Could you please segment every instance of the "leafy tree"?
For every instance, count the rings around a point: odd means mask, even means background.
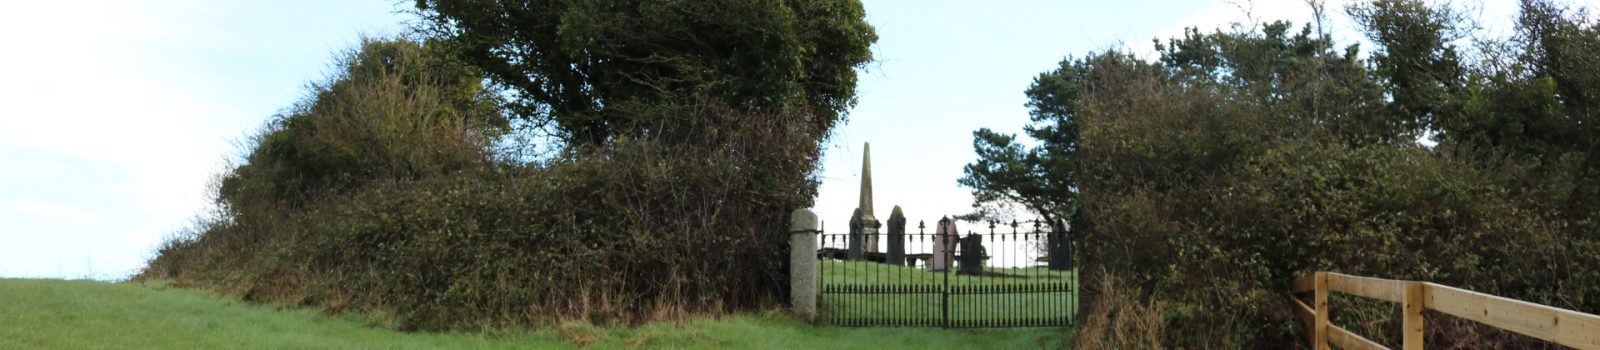
[[[979,209],[974,216],[987,216],[1005,206],[1018,205],[1047,221],[1054,222],[1059,219],[1072,219],[1077,211],[1077,186],[1075,172],[1077,166],[1078,132],[1076,124],[1074,103],[1079,96],[1081,87],[1103,77],[1090,76],[1098,64],[1118,64],[1128,62],[1132,58],[1110,53],[1105,57],[1074,59],[1070,57],[1061,61],[1057,69],[1039,74],[1025,92],[1029,99],[1031,125],[1024,127],[1024,133],[1040,144],[1034,147],[1026,147],[1016,141],[1016,135],[1001,134],[987,128],[975,131],[973,145],[978,157],[974,162],[964,167],[964,175],[957,183],[972,189],[975,200],[974,207]]]
[[[1050,222],[1069,216],[1077,199],[1077,187],[1072,176],[1076,167],[1077,133],[1070,108],[1060,102],[1075,97],[1075,80],[1085,67],[1069,59],[1061,62],[1061,69],[1038,75],[1028,90],[1030,114],[1034,122],[1023,130],[1042,143],[1036,147],[1022,147],[1012,134],[1000,134],[986,127],[973,132],[973,148],[978,154],[978,159],[963,169],[967,175],[956,181],[973,189],[974,207],[994,209],[999,206],[1018,205]]]
[[[1337,50],[1328,35],[1312,32],[1310,25],[1294,32],[1289,22],[1277,21],[1235,31],[1204,34],[1194,29],[1186,30],[1184,36],[1156,44],[1160,62],[1172,71],[1174,78],[1187,82],[1197,91],[1213,91],[1244,108],[1271,116],[1256,118],[1257,126],[1245,130],[1256,130],[1262,134],[1245,137],[1279,136],[1322,139],[1330,137],[1350,144],[1409,143],[1421,129],[1415,121],[1382,114],[1383,91],[1359,57],[1356,45]]]
[[[1409,141],[1417,131],[1415,123],[1389,118],[1380,113],[1382,90],[1357,58],[1354,46],[1339,53],[1325,35],[1312,34],[1309,27],[1292,34],[1286,21],[1264,24],[1258,33],[1223,33],[1203,34],[1193,28],[1164,44],[1156,42],[1161,64],[1149,63],[1125,54],[1110,53],[1062,61],[1057,69],[1040,74],[1026,91],[1032,124],[1024,128],[1027,135],[1038,141],[1039,147],[1027,148],[1017,143],[1014,135],[1004,135],[985,128],[974,132],[974,147],[979,159],[965,167],[965,176],[957,182],[972,189],[979,211],[1014,203],[1046,219],[1071,218],[1077,213],[1079,128],[1077,119],[1086,88],[1108,93],[1127,79],[1180,79],[1193,82],[1196,91],[1225,88],[1246,102],[1244,106],[1284,117],[1255,120],[1249,130],[1287,136],[1314,137],[1331,136],[1354,143]],[[1197,154],[1181,165],[1190,169],[1224,164],[1227,158],[1248,152],[1249,143],[1237,142],[1242,138],[1259,138],[1264,135],[1235,134],[1191,142],[1215,142],[1228,151]],[[1141,93],[1133,90],[1115,93]],[[1344,108],[1326,108],[1336,104]]]
[[[739,108],[769,109],[792,108],[803,109],[819,140],[855,101],[856,69],[871,59],[870,48],[877,36],[863,18],[863,9],[857,0],[796,0],[774,1],[724,0],[695,1],[561,0],[418,0],[415,6],[437,34],[450,38],[466,61],[483,68],[491,79],[516,95],[510,106],[515,116],[551,126],[572,146],[602,146],[621,133],[708,132],[696,129],[683,130],[649,110],[662,106],[709,101]]]
[[[603,323],[623,323],[755,309],[787,293],[787,238],[771,234],[782,229],[789,211],[812,204],[822,141],[855,100],[856,69],[871,59],[869,48],[876,38],[857,0],[709,1],[545,0],[422,0],[415,3],[429,38],[369,42],[342,58],[329,82],[313,85],[306,99],[270,121],[259,137],[247,141],[250,153],[219,184],[216,197],[225,212],[165,247],[141,278],[171,278],[241,295],[242,299],[323,306],[333,310],[380,311],[403,329],[477,329],[531,325],[576,318]],[[503,152],[532,136],[517,119],[554,133],[562,150],[534,163]]]
[[[1555,116],[1570,131],[1553,144],[1570,146],[1572,151],[1584,154],[1574,174],[1577,181],[1568,195],[1565,208],[1568,215],[1584,218],[1577,227],[1591,237],[1596,237],[1595,231],[1600,227],[1600,165],[1600,120],[1600,24],[1595,23],[1584,11],[1573,11],[1548,0],[1523,0],[1519,31],[1526,46],[1524,60],[1530,63],[1534,79],[1547,81],[1554,91],[1554,99],[1560,102],[1559,114]],[[1548,114],[1534,116],[1551,117]]]
[[[404,329],[477,329],[529,326],[576,318],[602,323],[628,323],[757,309],[782,298],[787,290],[787,238],[778,234],[792,209],[808,206],[815,196],[819,134],[803,108],[766,111],[702,101],[671,101],[639,112],[653,123],[669,123],[679,132],[661,133],[656,127],[618,136],[603,147],[558,154],[534,164],[507,160],[496,146],[509,127],[496,91],[485,88],[480,71],[459,62],[439,41],[399,39],[367,42],[340,58],[329,81],[311,85],[306,99],[271,120],[258,137],[245,141],[250,154],[222,180],[215,197],[226,213],[205,219],[162,249],[140,277],[178,280],[237,295],[245,300],[324,307],[331,311],[382,312],[387,325]]]
[[[1088,280],[1105,273],[1129,282],[1153,304],[1170,305],[1163,346],[1193,348],[1275,348],[1303,340],[1282,303],[1285,283],[1310,271],[1331,270],[1390,278],[1428,280],[1569,309],[1600,309],[1600,242],[1594,234],[1600,226],[1600,120],[1594,119],[1600,82],[1600,29],[1583,14],[1546,1],[1524,1],[1516,38],[1501,42],[1476,37],[1487,49],[1476,56],[1455,44],[1472,33],[1458,10],[1421,1],[1373,0],[1346,9],[1378,47],[1366,57],[1353,45],[1338,50],[1329,36],[1283,22],[1261,23],[1206,34],[1193,29],[1156,45],[1158,58],[1150,61],[1114,52],[1085,55],[1042,75],[1028,91],[1035,123],[1027,129],[1040,145],[1026,148],[1013,137],[984,129],[974,133],[978,157],[962,180],[982,203],[1002,202],[1049,208],[1038,199],[1072,198],[1071,207],[1091,229],[1079,234]],[[1430,334],[1429,343],[1450,347],[1494,348],[1517,344],[1513,338],[1445,320]],[[1383,309],[1354,305],[1335,322],[1395,329]],[[1070,167],[1050,169],[1044,149],[1069,150]],[[1044,125],[1065,132],[1052,140],[1036,133]],[[1415,140],[1432,132],[1441,145],[1427,148]],[[1388,333],[1367,332],[1384,343]]]
[[[1399,116],[1402,123],[1408,130],[1419,130],[1433,123],[1435,118],[1449,118],[1460,108],[1457,104],[1466,79],[1460,57],[1453,42],[1467,35],[1460,26],[1465,25],[1466,18],[1449,7],[1431,6],[1420,0],[1380,0],[1353,4],[1346,9],[1379,49],[1371,55],[1376,75],[1382,78],[1391,98],[1389,115]]]

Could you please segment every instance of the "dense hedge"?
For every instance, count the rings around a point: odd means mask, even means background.
[[[1307,29],[1296,33],[1282,22],[1205,35],[1194,31],[1158,47],[1161,58],[1155,63],[1115,52],[1067,60],[1056,74],[1073,83],[1065,99],[1079,131],[1078,189],[1087,224],[1081,238],[1088,273],[1107,272],[1139,288],[1131,292],[1167,307],[1166,346],[1203,348],[1282,348],[1305,343],[1289,304],[1288,281],[1317,270],[1387,278],[1425,280],[1567,309],[1600,313],[1600,237],[1592,232],[1593,212],[1571,209],[1589,200],[1583,192],[1598,180],[1590,175],[1595,152],[1583,144],[1562,146],[1542,129],[1504,126],[1505,119],[1560,125],[1585,133],[1586,102],[1542,88],[1543,98],[1507,99],[1496,96],[1529,92],[1527,87],[1564,79],[1555,71],[1520,76],[1497,69],[1537,66],[1537,56],[1509,57],[1491,66],[1440,64],[1455,71],[1421,72],[1443,81],[1399,83],[1400,70],[1427,66],[1407,61],[1404,69],[1385,66],[1402,54],[1394,43],[1369,60],[1352,49],[1335,51],[1330,40]],[[1507,332],[1497,332],[1438,314],[1430,317],[1428,343],[1446,347],[1508,347],[1543,346]],[[1335,321],[1383,343],[1398,343],[1399,320],[1395,305],[1338,299]],[[1371,3],[1412,12],[1395,18],[1428,19],[1439,12],[1411,1],[1378,1]],[[1440,118],[1454,124],[1496,122],[1502,129],[1437,129]],[[1414,139],[1429,130],[1440,133],[1438,146],[1423,146]],[[1420,88],[1436,95],[1396,99],[1399,92],[1418,93]],[[1455,57],[1450,54],[1421,52],[1426,57]]]
[[[445,329],[527,325],[572,318],[603,322],[629,322],[756,307],[782,298],[786,279],[785,215],[791,209],[810,205],[816,186],[813,176],[824,131],[793,112],[741,110],[710,104],[659,105],[646,120],[666,120],[677,133],[624,133],[606,146],[570,151],[531,164],[498,159],[484,139],[505,130],[494,109],[461,108],[494,98],[493,94],[436,94],[429,91],[471,89],[479,79],[414,79],[407,67],[439,65],[429,44],[400,40],[370,42],[344,60],[350,74],[336,76],[304,105],[274,120],[256,141],[247,161],[223,176],[217,196],[221,212],[166,245],[139,278],[175,278],[181,283],[211,287],[249,299],[375,313],[402,329]]]

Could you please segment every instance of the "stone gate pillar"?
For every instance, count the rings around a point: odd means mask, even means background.
[[[809,322],[814,321],[817,311],[817,298],[819,290],[818,245],[817,239],[818,229],[818,218],[812,211],[805,209],[792,211],[790,229],[790,269],[791,305],[794,313]]]

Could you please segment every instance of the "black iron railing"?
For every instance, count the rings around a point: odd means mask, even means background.
[[[820,234],[821,311],[825,320],[840,326],[900,326],[966,328],[991,327],[1049,327],[1070,325],[1077,310],[1077,274],[1070,242],[1064,231],[1049,229],[1059,226],[1030,222],[1031,231],[1014,222],[1000,225],[985,223],[986,233],[963,231],[956,235],[919,223],[915,233],[893,234],[877,233],[877,246],[862,244],[866,237],[858,233]],[[853,255],[850,249],[862,249]],[[893,253],[889,247],[898,244]]]

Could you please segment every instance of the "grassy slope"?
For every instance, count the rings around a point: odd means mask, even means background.
[[[855,328],[813,327],[780,313],[737,316],[679,324],[663,323],[631,328],[596,327],[578,323],[535,332],[507,332],[491,335],[471,333],[407,333],[369,327],[362,321],[347,317],[327,316],[313,310],[286,310],[217,298],[198,291],[128,283],[119,284],[83,281],[0,279],[0,349],[62,348],[85,349],[116,348],[302,348],[311,349],[330,348],[421,349],[446,348],[576,348],[580,342],[591,348],[793,348],[891,349],[896,348],[1012,348],[1059,348],[1067,332],[1052,329],[952,330],[917,328]]]

